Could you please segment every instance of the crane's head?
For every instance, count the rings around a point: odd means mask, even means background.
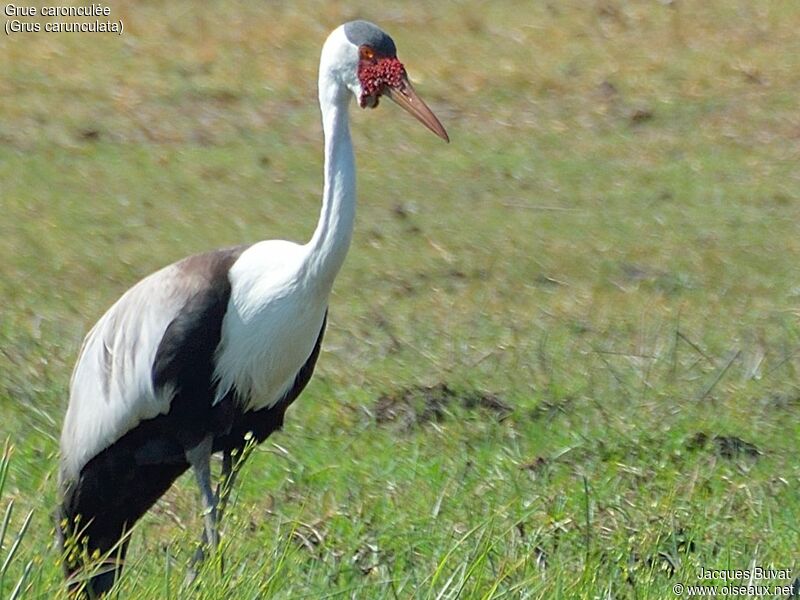
[[[416,93],[409,80],[404,66],[397,58],[396,47],[392,38],[377,26],[367,21],[359,20],[346,23],[332,33],[323,49],[322,64],[335,74],[354,95],[361,108],[377,108],[381,96],[386,96],[411,114],[442,139],[449,142],[449,138],[443,126],[427,105]]]

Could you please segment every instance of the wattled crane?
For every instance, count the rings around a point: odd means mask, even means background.
[[[310,242],[302,245],[276,239],[194,255],[157,271],[130,288],[104,315],[86,336],[71,379],[69,403],[61,436],[60,505],[57,512],[59,539],[73,539],[76,547],[107,556],[106,569],[84,576],[86,592],[95,597],[109,590],[122,567],[128,540],[126,533],[185,470],[192,468],[200,490],[204,517],[203,538],[212,549],[218,545],[217,493],[232,482],[232,453],[239,452],[250,438],[260,443],[282,425],[286,409],[307,385],[317,360],[326,322],[329,294],[350,245],[356,206],[355,167],[348,120],[350,99],[354,96],[361,108],[375,108],[382,95],[392,99],[445,141],[449,141],[443,126],[415,92],[397,55],[394,41],[378,27],[365,21],[353,21],[334,29],[323,46],[319,70],[319,96],[324,136],[324,183],[321,214]],[[65,553],[65,568],[74,589],[81,581],[82,553],[73,551]],[[221,481],[216,493],[212,488],[210,457],[219,451],[223,456]]]

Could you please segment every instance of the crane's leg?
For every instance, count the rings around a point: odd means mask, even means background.
[[[210,460],[213,440],[210,436],[203,440],[198,446],[187,452],[187,457],[194,471],[201,496],[204,512],[204,522],[206,538],[212,549],[216,549],[219,542],[217,524],[217,498],[212,489]]]
[[[208,468],[201,477],[202,469],[194,468],[204,501],[206,509],[206,518],[210,514],[215,514],[214,529],[216,540],[209,544],[209,540],[213,540],[210,533],[207,521],[201,536],[201,542],[194,555],[185,581],[185,585],[191,584],[197,576],[197,566],[205,560],[205,549],[211,544],[212,549],[216,549],[218,542],[218,530],[240,467],[249,454],[246,449],[244,456],[240,455],[235,466],[231,450],[223,450],[223,459],[219,482],[213,497],[213,511],[209,511],[207,499],[211,491],[210,458],[210,451],[213,441],[209,441],[209,451]],[[190,464],[194,467],[194,463],[187,452]],[[220,568],[224,569],[222,558],[220,556]],[[198,452],[198,458],[202,458],[202,453]],[[207,481],[207,485],[200,480]],[[200,449],[199,445],[195,450]]]
[[[217,512],[218,497],[212,490],[210,461],[213,442],[213,438],[209,436],[196,446],[186,452],[186,456],[194,472],[200,492],[203,506],[204,526],[201,545],[196,552],[193,558],[187,580],[188,584],[194,580],[197,574],[194,566],[205,559],[205,547],[210,546],[212,552],[217,550],[219,543]]]

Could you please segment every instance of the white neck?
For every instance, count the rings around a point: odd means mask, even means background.
[[[308,244],[308,275],[325,290],[329,291],[337,274],[343,263],[350,244],[354,223],[356,198],[355,165],[349,127],[349,105],[352,93],[335,78],[329,70],[323,68],[320,72],[319,87],[319,96],[324,136],[324,186],[320,218],[312,238]]]

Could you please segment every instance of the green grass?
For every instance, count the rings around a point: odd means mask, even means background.
[[[239,480],[224,527],[225,574],[208,565],[191,591],[180,587],[201,526],[193,482],[187,476],[169,491],[133,533],[129,564],[115,597],[170,598],[666,598],[676,582],[695,584],[697,568],[783,567],[797,573],[800,328],[800,124],[795,107],[800,91],[800,9],[791,1],[632,2],[412,2],[383,9],[369,2],[177,2],[111,4],[126,34],[20,34],[0,39],[0,403],[0,434],[12,447],[0,468],[0,596],[63,598],[52,527],[58,437],[70,374],[82,337],[109,304],[141,276],[195,251],[265,238],[308,239],[316,222],[321,184],[321,131],[315,99],[317,53],[328,30],[354,16],[370,17],[393,35],[418,91],[438,113],[454,141],[447,147],[388,102],[368,113],[352,108],[359,177],[359,213],[354,243],[331,300],[329,328],[315,378],[288,414],[286,428],[253,453]],[[509,416],[463,399],[493,395],[513,409]],[[406,417],[386,421],[385,406],[396,406]]]

